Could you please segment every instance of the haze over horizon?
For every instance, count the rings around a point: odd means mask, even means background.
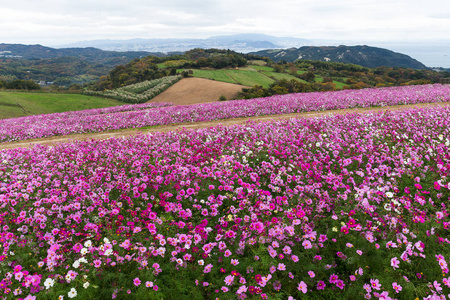
[[[43,0],[39,1],[17,0],[3,3],[0,21],[0,43],[39,44],[52,47],[81,41],[105,39],[160,38],[207,38],[212,36],[245,33],[260,33],[282,37],[286,36],[314,40],[332,40],[338,43],[352,41],[354,45],[359,42],[374,46],[385,44],[442,44],[450,30],[450,3],[439,0],[430,0],[425,2],[417,0],[344,0],[338,3],[330,0],[306,1],[280,0],[275,3],[271,1],[203,0],[193,0],[188,2],[180,0],[155,1],[131,0],[126,2],[115,0]],[[435,55],[444,57],[446,50]]]

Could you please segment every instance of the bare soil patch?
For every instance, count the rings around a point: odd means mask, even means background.
[[[270,115],[264,116],[229,119],[225,119],[205,122],[191,123],[182,123],[158,126],[146,129],[137,128],[84,134],[75,134],[38,139],[33,139],[15,142],[5,143],[0,143],[0,150],[4,149],[21,148],[30,147],[37,144],[44,144],[53,145],[58,143],[69,142],[77,140],[105,139],[114,137],[119,138],[142,133],[143,134],[154,132],[165,132],[204,128],[212,127],[218,125],[229,126],[239,124],[244,124],[248,122],[265,122],[273,120],[296,118],[308,118],[320,116],[325,116],[333,114],[364,113],[369,113],[381,111],[392,111],[410,108],[440,106],[450,106],[450,103],[431,103],[407,105],[378,107],[360,108],[312,112],[296,113],[280,115]]]
[[[232,99],[236,97],[238,92],[240,92],[245,86],[229,83],[200,78],[184,78],[170,87],[165,91],[147,102],[170,102],[176,105],[188,105],[198,103],[217,102],[222,95],[226,97],[226,99]]]

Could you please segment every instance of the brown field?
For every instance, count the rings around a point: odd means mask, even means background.
[[[198,103],[217,102],[222,95],[226,97],[226,99],[232,99],[236,97],[238,92],[240,92],[245,86],[223,82],[200,78],[184,78],[172,86],[162,93],[147,102],[170,102],[176,105],[186,105]]]

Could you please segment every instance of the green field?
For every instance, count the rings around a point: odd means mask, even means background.
[[[266,66],[267,64],[267,62],[263,60],[250,60],[248,61],[249,65],[251,65]]]
[[[238,82],[237,82],[226,73],[227,70],[203,70],[193,69],[193,76],[196,77],[208,79],[231,83],[240,83]]]
[[[344,83],[338,81],[334,81],[333,79],[333,83],[335,83],[337,88],[340,89],[345,88],[343,87],[348,87],[348,85]]]
[[[286,73],[268,72],[261,72],[263,73],[267,76],[275,78],[277,80],[285,79],[289,81],[293,79],[299,81],[303,83],[307,83],[307,82],[303,80],[291,75]]]
[[[124,105],[125,103],[114,100],[77,94],[49,93],[14,92],[13,92],[0,91],[0,119],[20,117],[29,115],[44,114],[69,111],[82,110],[94,108],[99,108]]]
[[[228,75],[234,79],[238,83],[243,85],[253,87],[251,86],[258,85],[262,86],[265,88],[269,87],[270,84],[274,82],[272,79],[256,71],[244,70],[226,70]]]
[[[255,85],[259,85],[266,88],[275,81],[256,70],[244,69],[240,69],[236,70],[232,69],[206,70],[191,69],[193,72],[193,76],[202,78],[243,85],[251,87]],[[182,69],[177,71],[183,71]]]
[[[265,66],[253,65],[249,65],[249,69],[250,68],[260,71],[270,71],[268,72],[274,71],[274,69],[270,67]]]

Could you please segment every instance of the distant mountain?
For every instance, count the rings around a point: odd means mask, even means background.
[[[282,61],[293,62],[297,60],[313,60],[326,61],[357,64],[366,67],[373,68],[381,66],[410,68],[417,69],[428,69],[425,65],[407,55],[399,53],[386,49],[367,46],[332,46],[322,47],[306,46],[298,48],[264,50],[250,53],[253,54],[268,57],[275,61]]]
[[[31,60],[34,59],[49,59],[63,57],[74,57],[81,58],[87,61],[96,61],[96,62],[119,57],[122,58],[127,58],[131,59],[138,58],[150,55],[161,56],[166,56],[162,53],[152,53],[144,51],[130,51],[124,52],[110,51],[106,51],[90,47],[88,48],[68,48],[58,49],[47,47],[40,45],[7,44],[0,44],[0,58],[19,58]]]
[[[172,38],[164,39],[140,39],[118,40],[99,40],[85,41],[59,46],[62,47],[93,47],[105,50],[124,51],[142,51],[163,52],[165,53],[177,51],[187,51],[194,48],[199,48],[208,49],[212,48],[223,49],[228,49],[240,52],[258,51],[263,49],[276,48],[297,47],[310,44],[309,40],[297,38],[285,37],[277,37],[268,35],[248,33],[250,34],[241,34],[222,36],[215,36],[204,39],[176,39]]]
[[[5,44],[0,44],[0,77],[12,79],[21,79],[50,82],[54,83],[61,86],[68,86],[73,83],[82,84],[96,80],[102,76],[107,74],[115,67],[119,65],[123,65],[137,58],[145,57],[150,55],[165,56],[163,53],[137,52],[128,52],[106,51],[94,48],[76,48],[56,49],[39,45]]]

